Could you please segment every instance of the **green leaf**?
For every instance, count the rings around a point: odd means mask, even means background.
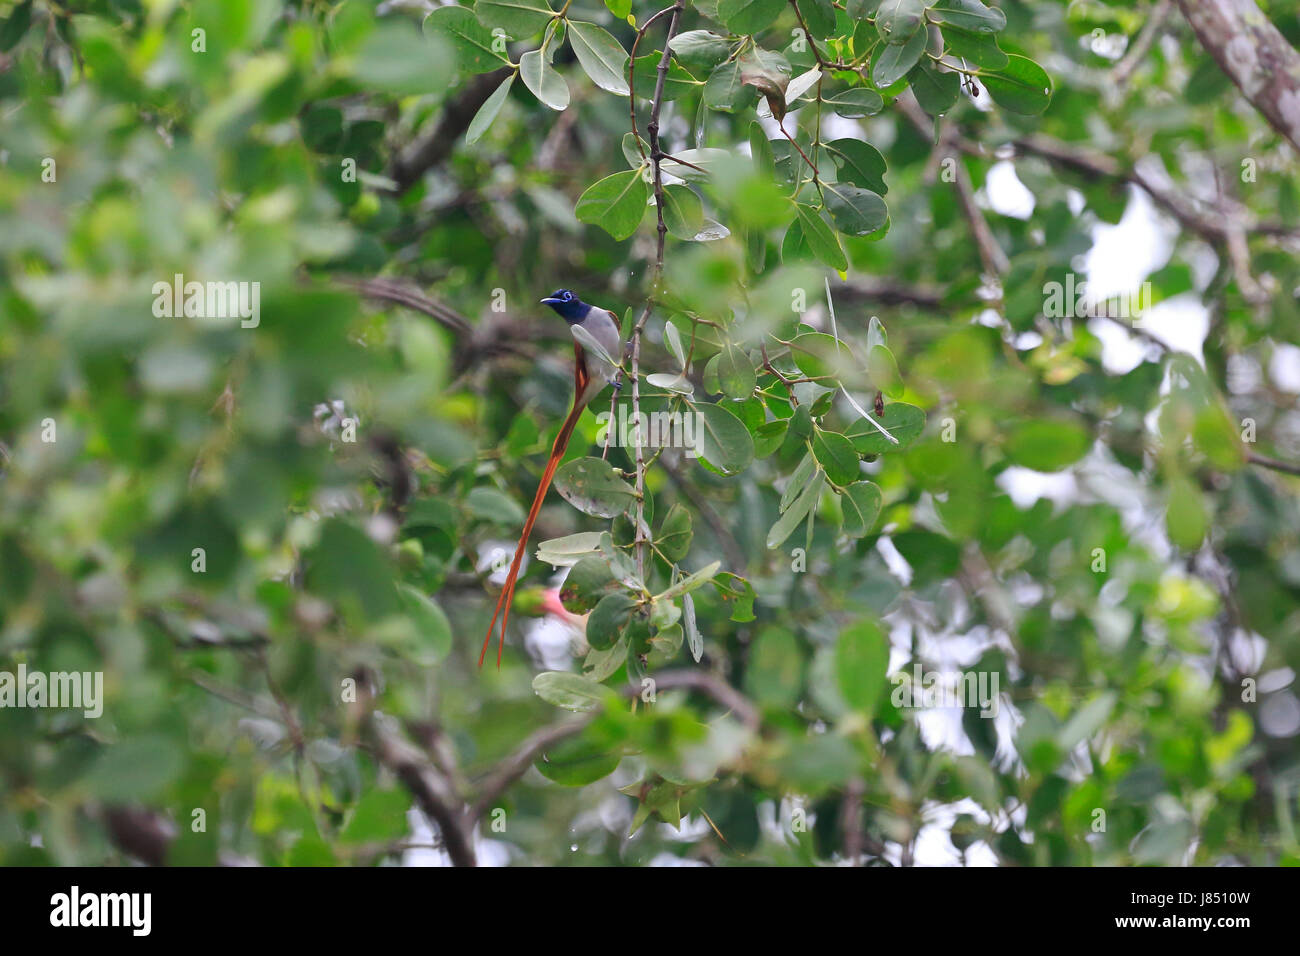
[[[841,272],[846,271],[848,267],[848,261],[838,238],[823,219],[819,211],[808,205],[796,204],[797,221],[803,232],[803,237],[809,248],[819,261],[831,268]]]
[[[860,118],[880,112],[884,105],[883,98],[874,90],[864,87],[859,87],[846,90],[824,100],[825,104],[837,114],[846,118]]]
[[[752,698],[763,707],[783,710],[794,706],[802,695],[804,658],[795,635],[787,629],[776,627],[761,631],[751,647],[745,674],[745,687]]]
[[[354,69],[356,79],[366,88],[401,96],[426,94],[445,89],[452,76],[454,59],[448,42],[439,35],[423,35],[407,23],[385,21],[380,23],[366,39],[356,54]]]
[[[581,614],[591,611],[604,596],[617,590],[622,586],[611,572],[609,562],[602,556],[593,555],[580,558],[569,571],[560,590],[560,599],[564,607],[572,613]]]
[[[626,239],[635,232],[645,213],[649,190],[638,170],[628,170],[605,178],[589,187],[578,200],[575,213],[579,221],[598,225],[618,240]]]
[[[657,83],[658,69],[662,54],[648,53],[637,58],[634,67],[634,92],[638,99],[650,100],[653,96]],[[703,84],[688,72],[676,59],[672,58],[665,78],[664,95],[665,102],[696,93]]]
[[[791,356],[796,365],[805,376],[816,379],[829,378],[838,379],[853,376],[859,367],[853,353],[846,344],[828,333],[804,331],[798,334],[791,342]]]
[[[859,481],[848,486],[841,497],[843,517],[843,531],[853,537],[862,537],[870,533],[881,510],[883,498],[880,488],[870,481]]]
[[[655,540],[656,547],[668,560],[675,563],[681,561],[688,554],[693,534],[692,515],[679,503],[674,503],[662,521],[658,535]]]
[[[882,345],[875,345],[868,351],[867,369],[872,385],[888,397],[897,398],[903,393],[904,389],[896,360],[891,350]]]
[[[462,70],[472,73],[484,73],[492,71],[508,64],[507,58],[503,54],[493,50],[494,39],[489,29],[483,26],[469,8],[456,6],[444,6],[434,10],[425,20],[425,28],[444,36],[456,52],[456,63]]]
[[[750,152],[755,168],[765,175],[775,176],[776,172],[774,155],[771,142],[761,124],[754,120],[750,126],[749,134]]]
[[[1006,18],[1000,9],[991,9],[979,0],[936,0],[929,6],[929,20],[943,24],[951,24],[962,29],[977,33],[995,33],[1006,27]]]
[[[30,25],[33,0],[23,0],[12,8],[12,12],[0,29],[0,52],[6,52],[14,47],[23,36]]]
[[[769,549],[779,547],[804,520],[819,500],[821,492],[825,484],[825,475],[819,468],[802,488],[798,495],[769,531],[765,542]]]
[[[744,350],[732,343],[728,343],[719,354],[716,371],[722,392],[728,397],[736,400],[748,398],[752,395],[757,383],[757,378],[753,364]]]
[[[378,621],[401,610],[400,599],[394,586],[392,569],[387,556],[365,533],[342,518],[334,517],[324,522],[317,545],[307,553],[306,583],[309,590],[333,600],[348,614],[354,608],[365,620]]]
[[[1044,112],[1051,103],[1052,83],[1047,73],[1035,62],[1022,56],[1010,55],[1006,66],[995,72],[982,72],[980,76],[993,100],[1004,108],[1020,114],[1033,115]]]
[[[675,157],[704,169],[704,174],[698,170],[667,159],[663,160],[662,167],[664,172],[687,181],[703,181],[715,174],[717,165],[730,159],[732,155],[729,151],[713,148],[687,149],[674,154]]]
[[[538,674],[532,682],[533,691],[540,697],[555,706],[577,712],[589,712],[599,709],[611,693],[599,683],[573,673],[549,671]]]
[[[118,802],[138,800],[146,801],[159,797],[185,768],[185,753],[173,737],[158,732],[130,737],[102,748],[84,780],[84,787],[99,800]]]
[[[625,591],[616,591],[605,596],[598,602],[588,617],[586,625],[586,640],[591,647],[597,649],[606,649],[613,646],[630,620],[637,605],[636,600]]]
[[[684,369],[687,361],[687,354],[686,349],[681,338],[681,334],[674,322],[668,320],[665,324],[664,335],[664,342],[666,347],[677,361],[679,367]]]
[[[823,75],[820,68],[815,67],[796,76],[790,80],[785,91],[784,99],[787,105],[792,106],[801,99],[805,102],[812,103],[814,98],[811,94],[814,88],[821,79]]]
[[[926,418],[923,409],[904,403],[892,403],[885,406],[883,415],[873,417],[899,441],[897,445],[891,442],[868,421],[859,417],[844,433],[853,443],[856,450],[862,455],[876,455],[904,448],[917,438],[924,429]]]
[[[554,17],[555,13],[545,0],[476,0],[474,12],[481,23],[489,28],[501,28],[511,39],[521,40],[537,33]]]
[[[540,102],[554,110],[563,111],[569,104],[570,96],[567,84],[551,64],[549,52],[539,49],[523,54],[520,60],[520,75],[524,83]]]
[[[717,574],[721,566],[720,561],[714,561],[700,570],[685,576],[654,597],[654,602],[661,602],[670,601],[680,596],[687,594],[708,582]]]
[[[909,84],[920,106],[931,116],[939,116],[949,111],[957,103],[960,87],[959,75],[954,72],[942,72],[924,61],[908,74]]]
[[[776,452],[784,442],[789,426],[788,421],[776,420],[762,424],[753,434],[756,458],[764,458]]]
[[[832,219],[839,231],[850,236],[866,236],[878,231],[888,223],[888,206],[878,193],[854,185],[842,183],[827,183],[825,187],[825,202]]]
[[[899,45],[885,44],[878,51],[872,67],[872,82],[879,89],[885,89],[904,77],[920,60],[924,53],[928,37],[927,30],[917,30],[906,42]]]
[[[574,565],[582,558],[599,552],[602,532],[581,532],[541,542],[537,547],[536,557],[555,567],[569,567]]]
[[[584,660],[583,667],[583,676],[597,682],[603,682],[617,672],[626,662],[628,654],[628,638],[625,632],[614,645],[605,649],[591,649]]]
[[[472,145],[478,141],[491,125],[507,100],[509,92],[517,74],[512,72],[498,87],[479,109],[471,122],[466,135],[466,145]]]
[[[708,30],[693,30],[676,35],[669,44],[673,54],[685,67],[702,75],[710,72],[728,57],[730,48],[726,37]]]
[[[723,23],[732,31],[739,34],[755,34],[769,26],[787,7],[786,0],[719,0],[718,13]]]
[[[857,140],[845,138],[832,141],[824,146],[837,167],[839,180],[884,195],[889,190],[884,181],[887,165],[881,153],[870,144]]]
[[[799,0],[798,7],[802,13],[812,37],[825,38],[835,35],[836,27],[836,11],[832,0]]]
[[[703,652],[703,638],[698,628],[693,598],[689,593],[682,596],[683,616],[683,627],[687,644],[690,650],[692,657],[697,664],[700,660]]]
[[[619,20],[626,20],[631,13],[631,0],[605,0],[605,4],[608,10]]]
[[[400,787],[386,790],[375,789],[363,795],[339,835],[340,841],[351,844],[399,840],[407,831],[406,813],[411,805],[411,795]]]
[[[841,632],[835,645],[834,660],[836,678],[841,695],[847,704],[869,719],[875,716],[879,701],[885,689],[890,650],[888,640],[874,621],[863,618]]]
[[[596,24],[574,20],[568,20],[568,39],[580,64],[591,79],[598,87],[618,95],[627,95],[629,91],[626,75],[629,57],[615,38]]]
[[[704,221],[702,204],[697,194],[687,186],[679,184],[671,184],[664,187],[664,222],[670,234],[679,239],[690,241],[700,232]]]
[[[948,53],[983,69],[994,70],[1004,69],[1008,62],[1008,56],[999,47],[996,35],[977,33],[959,29],[951,25],[945,25],[942,30]]]
[[[525,517],[525,512],[511,497],[498,489],[486,486],[478,486],[471,490],[466,499],[466,510],[472,517],[500,524],[514,524],[522,522]]]
[[[1090,700],[1087,704],[1083,705],[1057,733],[1056,742],[1061,749],[1067,752],[1074,749],[1078,744],[1091,737],[1104,727],[1118,699],[1117,694],[1113,691],[1107,691]]]
[[[808,451],[803,457],[793,473],[779,502],[779,512],[783,513],[788,509],[795,498],[802,491],[813,476],[817,463],[811,451]]]
[[[1170,539],[1176,546],[1186,551],[1193,551],[1199,548],[1209,528],[1209,517],[1201,491],[1191,480],[1179,474],[1168,482],[1166,524]]]
[[[537,770],[546,778],[557,784],[574,787],[585,786],[604,778],[616,770],[623,755],[617,750],[611,751],[606,742],[589,737],[584,734],[557,743],[548,747],[534,763]]]
[[[840,434],[815,427],[812,439],[812,449],[815,457],[825,470],[827,477],[834,485],[845,487],[860,478],[859,457],[850,440]]]
[[[773,770],[785,784],[804,794],[815,797],[830,788],[841,787],[850,779],[860,775],[864,769],[862,757],[850,739],[838,733],[799,735],[792,741],[774,762]]]
[[[701,403],[691,406],[701,419],[697,422],[696,449],[700,458],[724,475],[734,475],[744,470],[753,460],[753,440],[747,428],[736,416],[718,404]]]
[[[888,346],[888,334],[878,317],[872,316],[868,322],[867,344],[868,350],[877,345]]]
[[[898,45],[905,44],[919,32],[924,33],[920,28],[924,19],[925,3],[921,0],[881,0],[875,18],[876,29],[888,45]]]
[[[1041,472],[1060,471],[1085,456],[1091,444],[1091,436],[1087,430],[1075,422],[1046,419],[1022,421],[1012,427],[1004,444],[1004,452],[1013,463]]]
[[[750,106],[755,102],[757,95],[756,90],[743,82],[741,65],[737,60],[719,65],[710,75],[704,86],[704,101],[708,107],[719,111],[736,112]]]
[[[404,656],[419,666],[432,667],[444,660],[451,650],[453,636],[450,622],[442,608],[431,598],[416,588],[405,584],[399,584],[399,592],[407,614],[414,626],[417,640],[405,651]]]
[[[646,376],[646,381],[649,385],[689,397],[694,395],[694,385],[682,373],[653,373]]]
[[[635,489],[621,478],[617,470],[607,461],[592,457],[584,457],[565,463],[555,472],[554,483],[560,494],[576,508],[586,514],[606,518],[613,518],[624,513],[634,504],[636,497]]]

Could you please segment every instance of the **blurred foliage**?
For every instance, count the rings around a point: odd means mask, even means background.
[[[684,5],[662,77],[664,280],[654,289],[657,219],[647,124],[670,18],[641,0],[438,4],[323,0],[0,0],[0,671],[103,671],[103,717],[71,709],[0,709],[0,860],[7,864],[121,862],[148,820],[171,862],[386,863],[431,840],[388,739],[402,737],[471,812],[479,860],[553,864],[832,863],[858,848],[874,863],[945,859],[1022,865],[1296,863],[1300,522],[1294,480],[1249,457],[1300,458],[1295,394],[1269,372],[1298,336],[1295,157],[1224,78],[1175,13],[1138,61],[1117,66],[1156,4],[950,0],[694,0]],[[490,569],[517,529],[569,396],[569,332],[535,300],[561,285],[633,322],[652,296],[641,352],[640,410],[697,414],[700,456],[653,452],[639,499],[627,448],[599,457],[600,396],[584,416],[541,520],[501,670],[475,667],[495,590]],[[1171,257],[1149,280],[1157,304],[1182,297],[1209,309],[1203,362],[1137,335],[1131,368],[1102,362],[1115,321],[1052,315],[1045,293],[1078,271],[1096,231],[1140,204],[1139,178],[1184,199],[1196,215],[1166,219]],[[1000,716],[900,704],[915,668],[996,678]],[[159,312],[174,279],[260,284],[257,320]],[[587,624],[557,646],[534,630],[554,568],[571,568],[560,597]],[[1010,166],[1034,200],[1023,219],[962,198]],[[493,776],[537,728],[580,718],[524,774],[493,791]],[[1247,223],[1245,269],[1204,223],[1227,205]],[[429,290],[437,309],[403,308],[359,281]],[[1267,13],[1295,43],[1297,3],[1272,2]],[[642,512],[653,541],[639,570],[632,541]],[[1106,157],[1106,176],[1069,159]]]

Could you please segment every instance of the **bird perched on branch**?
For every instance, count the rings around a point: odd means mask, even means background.
[[[570,289],[558,289],[540,302],[549,306],[568,322],[575,340],[574,399],[572,409],[564,421],[554,443],[518,542],[504,587],[498,599],[480,656],[479,667],[483,664],[498,618],[501,618],[497,660],[498,668],[515,586],[527,541],[556,470],[564,454],[582,410],[607,384],[620,385],[622,341],[618,321],[613,312],[584,302]]]

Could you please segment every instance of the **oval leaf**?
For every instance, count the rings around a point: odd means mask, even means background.
[[[544,700],[558,707],[577,712],[590,712],[599,708],[609,692],[601,685],[589,679],[572,673],[562,672],[544,672],[537,675],[532,682],[533,691]]]
[[[624,513],[637,500],[634,488],[620,477],[619,472],[608,462],[592,456],[573,460],[561,466],[555,474],[554,483],[558,491],[571,505],[584,513],[603,518],[613,518]]]
[[[568,106],[570,97],[566,82],[553,67],[546,52],[542,50],[534,50],[522,55],[520,62],[520,76],[525,84],[543,104],[554,110],[562,111]]]
[[[629,57],[615,38],[596,24],[574,20],[568,20],[568,38],[580,65],[595,84],[601,88],[618,95],[627,95],[630,90],[626,79]]]
[[[715,469],[725,475],[733,475],[743,470],[752,462],[754,454],[753,440],[746,426],[734,415],[720,405],[704,403],[692,406],[698,417],[695,450],[701,458]]]
[[[578,200],[575,213],[580,221],[598,225],[619,241],[625,239],[634,233],[645,212],[649,189],[637,170],[628,170],[605,178],[589,187]]]
[[[843,517],[843,531],[853,537],[861,537],[867,535],[872,529],[882,507],[882,493],[879,487],[868,481],[860,481],[847,486],[841,499]]]

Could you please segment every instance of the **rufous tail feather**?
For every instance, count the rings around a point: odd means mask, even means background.
[[[480,656],[479,666],[482,667],[499,615],[501,624],[498,640],[497,666],[500,667],[503,645],[516,583],[528,539],[554,475],[564,454],[585,404],[582,399],[590,380],[581,347],[575,343],[575,386],[574,405],[557,435],[519,539],[504,587],[498,599]]]

